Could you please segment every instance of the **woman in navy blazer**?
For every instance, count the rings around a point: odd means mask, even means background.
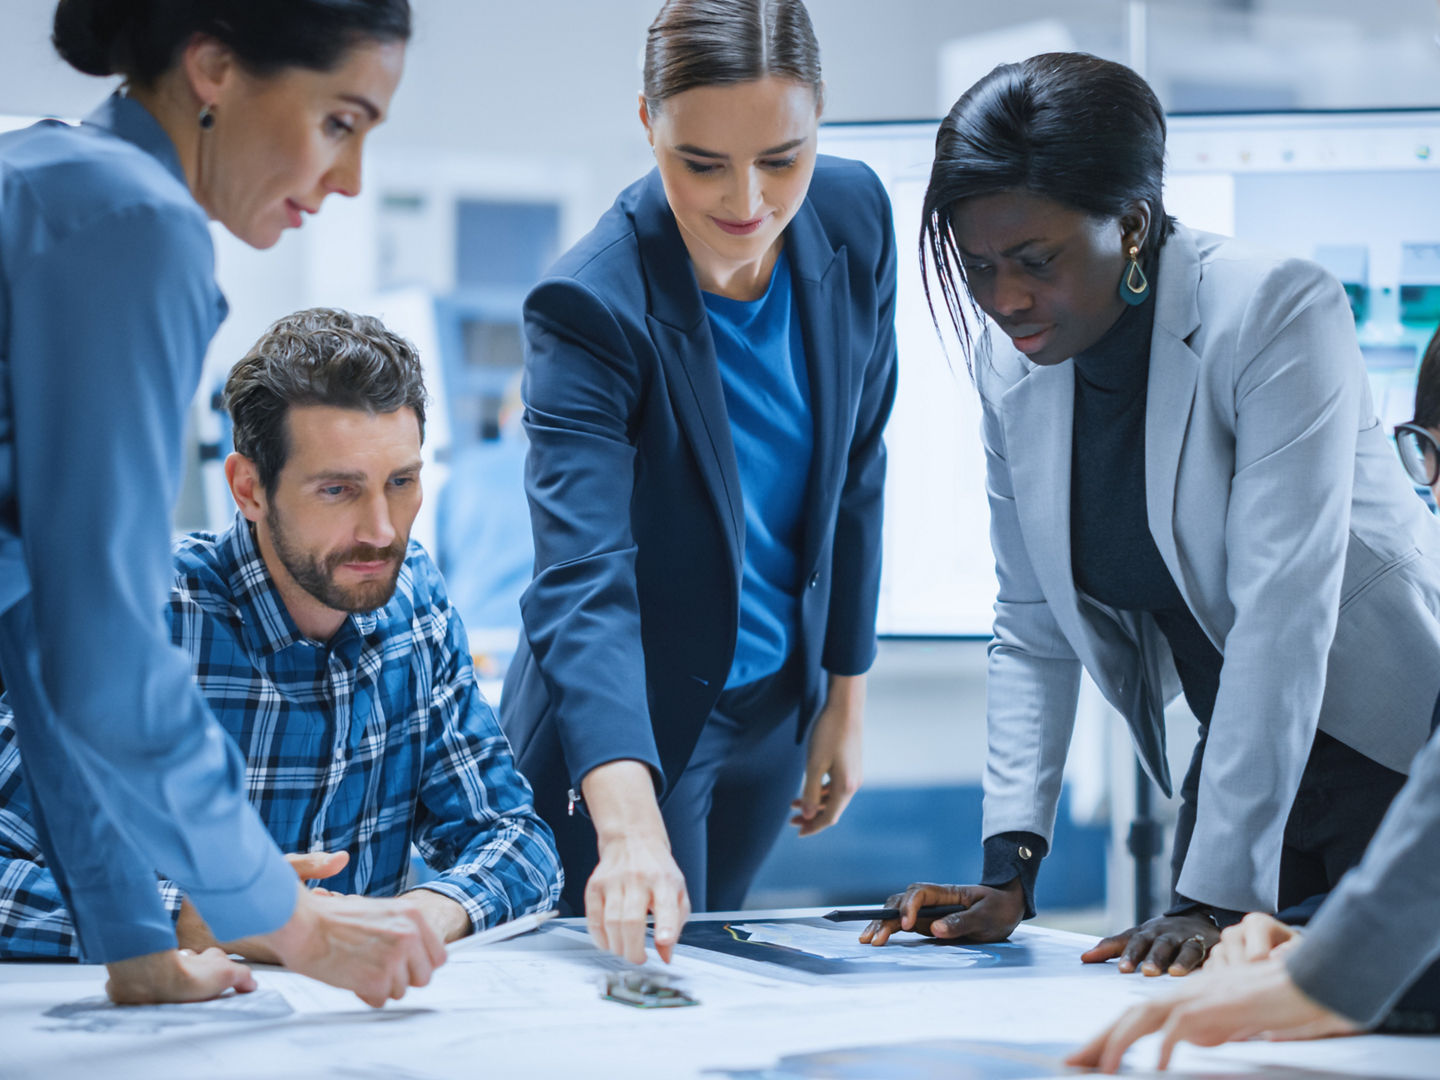
[[[863,674],[874,658],[885,454],[881,436],[895,390],[895,256],[889,204],[877,177],[861,164],[815,155],[821,91],[817,46],[800,0],[668,0],[650,30],[641,112],[659,167],[632,186],[532,292],[525,305],[527,485],[536,549],[536,574],[521,602],[524,631],[501,698],[502,720],[562,854],[568,908],[583,909],[598,944],[638,962],[644,959],[645,914],[654,911],[656,947],[666,959],[690,909],[737,907],[793,804],[802,836],[834,823],[858,785]]]

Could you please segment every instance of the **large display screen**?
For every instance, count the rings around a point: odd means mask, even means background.
[[[1319,261],[1340,279],[1349,295],[1379,414],[1387,426],[1411,418],[1416,370],[1425,345],[1440,322],[1440,111],[1179,115],[1169,118],[1167,209],[1190,227],[1237,236],[1251,245]],[[866,161],[890,191],[900,252],[897,327],[900,356],[899,392],[887,435],[890,463],[886,497],[885,555],[879,626],[881,634],[901,636],[989,636],[996,585],[989,543],[978,400],[953,340],[948,355],[937,336],[920,284],[918,253],[919,215],[938,123],[929,121],[825,126],[819,139],[822,152]]]

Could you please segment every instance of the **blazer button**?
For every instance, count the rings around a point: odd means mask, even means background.
[[[820,576],[817,571],[810,576],[808,583],[808,587],[813,589],[817,587],[819,582]]]

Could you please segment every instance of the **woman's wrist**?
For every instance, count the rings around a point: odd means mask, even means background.
[[[642,762],[630,758],[605,763],[591,770],[582,780],[581,787],[588,812],[596,831],[598,844],[602,846],[622,838],[634,838],[650,834],[666,837],[666,832],[655,795],[654,785],[649,767]]]
[[[837,675],[832,673],[828,675],[826,707],[843,708],[848,714],[857,716],[862,713],[865,700],[866,678],[865,674],[853,675]]]

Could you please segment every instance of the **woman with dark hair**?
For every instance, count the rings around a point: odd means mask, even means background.
[[[890,208],[878,179],[862,165],[815,154],[822,93],[818,47],[801,0],[667,0],[649,31],[640,112],[658,167],[623,193],[590,234],[560,260],[525,302],[527,481],[536,551],[536,574],[521,602],[524,632],[501,699],[502,719],[563,858],[568,909],[583,910],[597,943],[638,963],[645,957],[646,912],[654,912],[656,948],[667,961],[689,909],[737,908],[793,803],[802,836],[834,824],[859,784],[864,673],[874,657],[885,453],[881,437],[895,390],[895,264]]]
[[[1131,1008],[1068,1059],[1068,1064],[1115,1073],[1130,1045],[1151,1032],[1164,1032],[1158,1067],[1165,1070],[1175,1046],[1182,1041],[1211,1045],[1254,1038],[1312,1039],[1367,1031],[1433,1033],[1440,1018],[1440,859],[1440,737],[1432,735],[1360,863],[1320,905],[1304,931],[1258,911],[1225,928],[1207,963],[1207,975],[1172,996]],[[1428,344],[1418,373],[1414,419],[1395,428],[1400,456],[1415,483],[1436,488],[1440,432],[1440,335],[1437,331]],[[1431,718],[1432,731],[1440,728],[1439,699]]]
[[[178,882],[220,941],[257,937],[292,968],[352,989],[375,1006],[427,981],[444,948],[409,902],[311,896],[247,802],[244,764],[194,685],[189,658],[171,645],[162,614],[172,576],[169,517],[181,477],[183,420],[226,305],[214,281],[209,218],[256,248],[269,247],[332,194],[358,191],[363,138],[383,117],[400,75],[411,22],[407,0],[62,0],[55,12],[53,43],[82,73],[125,76],[124,87],[76,128],[50,120],[0,139],[0,661],[38,819],[32,822],[90,961],[109,964],[109,994],[119,1002],[192,1000],[255,986],[248,971],[216,948],[198,956],[176,952],[174,927],[156,887],[156,871]]]
[[[904,918],[868,927],[862,938],[881,945],[898,926],[950,938],[1000,940],[1034,912],[1034,882],[1054,821],[1082,666],[1127,722],[1148,773],[1170,793],[1164,746],[1164,705],[1181,692],[1201,725],[1182,795],[1172,860],[1173,904],[1164,915],[1101,942],[1084,960],[1120,959],[1120,971],[1183,974],[1201,964],[1223,926],[1247,911],[1288,909],[1328,890],[1359,858],[1427,735],[1440,678],[1440,534],[1396,465],[1374,411],[1342,288],[1311,262],[1270,258],[1171,221],[1161,201],[1166,123],[1150,87],[1129,68],[1090,56],[1052,53],[998,68],[964,94],[942,125],[924,208],[923,245],[980,390],[999,596],[989,659],[983,877],[974,887],[915,885],[896,900]],[[919,905],[961,902],[968,910],[933,922],[914,918]],[[982,311],[1005,337],[996,341],[975,321]]]

